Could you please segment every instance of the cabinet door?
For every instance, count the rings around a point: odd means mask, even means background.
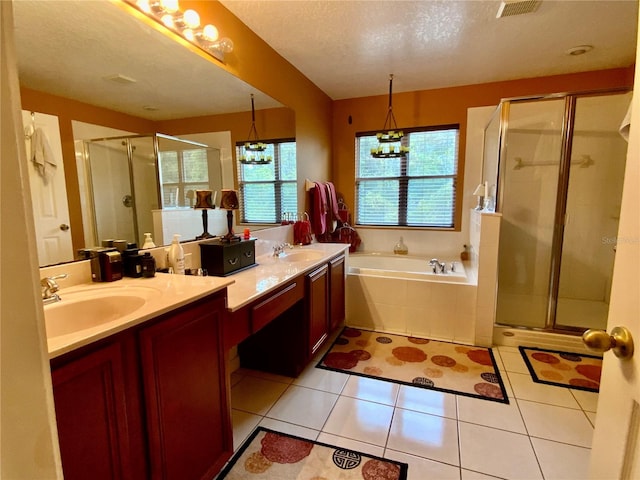
[[[307,276],[307,313],[309,316],[308,326],[309,324],[309,358],[313,355],[322,344],[327,337],[329,328],[328,321],[328,266],[324,265]]]
[[[334,331],[345,319],[345,256],[342,255],[331,260],[329,264],[330,272],[330,294],[329,298],[330,308],[330,332]]]
[[[188,480],[214,477],[232,453],[232,438],[230,420],[225,389],[224,360],[220,331],[221,314],[225,306],[224,296],[214,299],[165,317],[153,325],[140,330],[139,334],[150,456],[152,478]]]
[[[108,479],[146,478],[146,468],[143,441],[139,434],[141,426],[141,416],[138,391],[129,389],[131,379],[136,379],[135,364],[130,365],[131,353],[128,342],[118,341],[106,345],[67,362],[56,359],[57,366],[52,369],[52,380],[57,423],[63,470],[65,479]],[[132,368],[134,372],[126,372],[126,368]]]

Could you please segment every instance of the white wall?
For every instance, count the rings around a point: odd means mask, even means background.
[[[24,167],[27,163],[21,113],[21,104],[13,38],[12,2],[2,1],[0,5],[0,113],[1,117],[0,142],[0,314],[0,367],[1,377],[0,400],[0,477],[4,479],[62,479],[62,474],[56,428],[50,372],[47,353],[43,309],[40,297],[37,253],[28,175]]]

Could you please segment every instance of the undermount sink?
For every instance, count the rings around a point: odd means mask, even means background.
[[[100,287],[77,290],[72,292],[60,291],[61,301],[48,305],[44,308],[47,337],[51,338],[69,334],[89,329],[117,320],[134,312],[144,306],[148,299],[158,296],[159,292],[155,289],[143,287],[129,287],[125,289],[121,287]]]
[[[316,250],[308,250],[303,250],[295,251],[290,253],[288,252],[284,255],[278,258],[280,261],[291,262],[300,262],[317,260],[325,256],[324,252]]]

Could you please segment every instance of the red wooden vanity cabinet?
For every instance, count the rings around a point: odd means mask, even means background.
[[[181,480],[212,479],[233,453],[232,433],[225,381],[226,376],[221,331],[221,321],[225,306],[226,291],[221,291],[189,305],[57,358],[51,360],[54,396],[63,468],[65,479],[177,479]]]

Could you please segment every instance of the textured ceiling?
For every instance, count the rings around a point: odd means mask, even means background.
[[[626,66],[634,62],[638,1],[567,1],[543,0],[536,13],[496,19],[499,0],[337,1],[222,0],[223,4],[331,97],[337,99],[383,94],[388,91],[388,73],[394,73],[394,92],[407,91]],[[169,119],[249,110],[249,93],[256,93],[256,110],[280,105],[279,103],[168,37],[154,30],[108,0],[14,0],[14,17],[20,82],[28,87],[153,120]],[[565,55],[567,48],[583,44],[594,45],[592,52],[582,56]],[[135,84],[121,84],[103,80],[107,76],[117,74],[137,79]]]
[[[387,93],[389,72],[394,74],[394,91],[410,91],[627,66],[634,63],[638,12],[638,1],[543,0],[534,13],[496,19],[500,0],[339,1],[220,0],[226,7],[333,99],[358,97]],[[564,52],[573,46],[586,44],[594,47],[590,53],[580,56],[569,56]]]
[[[250,111],[250,94],[254,92],[256,110],[282,105],[220,68],[215,63],[196,54],[181,44],[143,23],[120,7],[106,0],[14,0],[15,37],[20,83],[27,87],[152,120],[193,117],[211,114]],[[118,74],[136,79],[136,83],[126,84],[105,80],[109,76]]]

